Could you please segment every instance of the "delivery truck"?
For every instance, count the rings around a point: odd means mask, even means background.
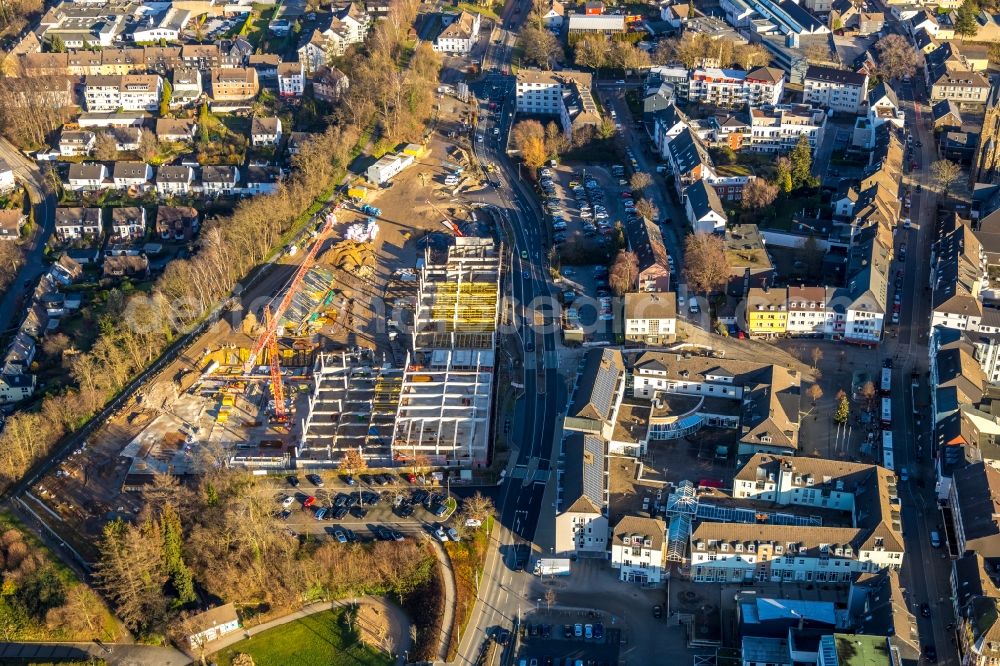
[[[563,576],[570,575],[571,560],[567,558],[541,558],[536,561],[534,569],[534,574],[540,576]]]

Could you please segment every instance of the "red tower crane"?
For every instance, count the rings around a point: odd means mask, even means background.
[[[250,374],[264,348],[268,350],[271,379],[271,391],[274,402],[275,420],[281,422],[287,422],[287,412],[280,365],[280,354],[278,346],[278,330],[279,322],[294,298],[306,274],[314,264],[319,250],[336,223],[336,207],[326,215],[325,221],[289,285],[284,296],[273,310],[270,304],[264,307],[265,329],[256,339],[243,368],[244,374]]]

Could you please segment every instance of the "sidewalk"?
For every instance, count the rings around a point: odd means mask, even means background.
[[[191,663],[191,658],[174,648],[129,644],[105,644],[110,653],[96,643],[50,643],[5,642],[0,644],[0,663],[40,663],[62,661],[88,662],[93,658],[103,660],[112,666],[122,665],[142,664],[148,666],[181,666]]]
[[[213,654],[251,637],[278,626],[301,619],[310,615],[340,607],[346,607],[356,603],[376,606],[382,609],[391,620],[389,638],[394,652],[397,656],[397,664],[404,664],[405,661],[401,655],[410,649],[410,620],[402,609],[380,597],[361,597],[354,599],[346,599],[329,602],[321,602],[308,605],[297,611],[256,626],[229,634],[206,645],[206,656]]]

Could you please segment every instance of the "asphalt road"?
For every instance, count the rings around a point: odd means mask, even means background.
[[[54,229],[54,213],[56,206],[56,198],[47,184],[43,173],[36,163],[25,156],[4,138],[0,138],[0,157],[13,169],[16,179],[28,189],[33,204],[35,225],[35,232],[29,242],[24,246],[25,254],[25,261],[19,268],[18,275],[11,288],[7,289],[0,301],[0,330],[9,331],[17,328],[25,311],[28,288],[34,285],[48,267],[43,254],[47,242]]]

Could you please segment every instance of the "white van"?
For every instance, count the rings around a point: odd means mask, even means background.
[[[446,185],[454,185],[458,184],[458,177],[454,175],[450,175],[446,177],[445,181],[444,181]]]

